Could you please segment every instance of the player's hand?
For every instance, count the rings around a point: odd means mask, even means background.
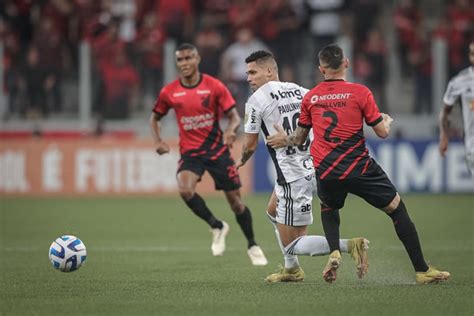
[[[441,136],[440,134],[439,147],[440,156],[445,157],[448,147],[449,140],[447,136],[443,134]]]
[[[391,116],[385,113],[381,113],[383,120],[385,128],[388,134],[390,131],[390,126],[393,121],[393,118],[389,117]]]
[[[157,153],[160,155],[167,153],[169,153],[170,150],[169,145],[162,141],[155,143],[155,148]]]
[[[224,133],[223,137],[224,145],[226,145],[230,148],[232,148],[233,144],[235,141],[237,136],[236,135],[235,131],[231,130],[226,130]]]
[[[273,148],[280,148],[288,146],[288,136],[281,126],[274,124],[274,127],[277,132],[278,133],[268,136],[267,135],[266,141],[267,139],[267,144],[271,146]]]
[[[389,115],[385,113],[381,113],[383,119],[386,125],[386,126],[390,127],[391,123],[393,122],[393,118]]]

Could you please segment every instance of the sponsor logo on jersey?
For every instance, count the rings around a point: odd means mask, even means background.
[[[186,95],[186,93],[184,90],[183,92],[179,92],[173,93],[173,97],[178,97]]]
[[[195,130],[208,127],[213,125],[215,120],[214,117],[214,113],[209,113],[200,115],[192,116],[185,116],[181,117],[180,123],[182,124],[184,130],[188,131],[189,130]]]
[[[197,90],[196,93],[199,94],[210,94],[210,90]]]
[[[293,89],[295,90],[284,91],[278,90],[274,93],[272,92],[270,92],[270,96],[277,101],[281,98],[282,99],[288,98],[295,97],[299,100],[303,100],[301,99],[303,98],[301,90],[297,89]]]
[[[253,107],[251,111],[251,117],[250,115],[251,122],[249,123],[253,124],[256,124],[256,111]]]
[[[349,99],[352,94],[353,93],[339,93],[335,94],[328,94],[317,96],[319,95],[313,95],[310,100],[311,104],[317,103],[319,101],[339,100],[344,100]]]

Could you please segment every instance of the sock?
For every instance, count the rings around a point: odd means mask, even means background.
[[[215,228],[222,229],[223,225],[222,222],[215,218],[211,211],[209,210],[201,196],[196,193],[195,193],[193,197],[185,202],[190,209],[200,218],[207,222],[213,229]]]
[[[292,242],[285,248],[285,252],[292,254],[299,255],[317,256],[326,255],[330,254],[330,248],[326,239],[324,236],[310,235],[306,235],[308,236],[303,236],[296,239]],[[343,252],[348,252],[347,239],[342,239],[344,240],[340,240],[340,250]]]
[[[329,244],[330,252],[331,253],[336,250],[340,250],[339,239],[339,227],[340,221],[339,212],[338,208],[333,210],[329,210],[321,211],[321,216],[323,227],[328,244]]]
[[[428,267],[424,259],[421,247],[416,228],[414,224],[411,220],[407,212],[404,202],[401,199],[398,206],[392,213],[388,214],[391,218],[393,222],[397,235],[403,244],[409,256],[413,266],[416,272],[423,272],[428,270]]]
[[[248,242],[248,248],[252,247],[252,246],[256,245],[256,243],[254,239],[254,234],[252,224],[252,219],[250,211],[246,206],[244,212],[240,214],[236,214],[236,219],[242,230]]]
[[[287,269],[295,267],[300,265],[299,264],[298,257],[295,255],[286,253],[285,248],[282,243],[281,240],[279,232],[277,227],[277,223],[276,219],[267,212],[266,213],[268,218],[270,222],[274,228],[274,230],[277,240],[279,246],[281,250],[284,257],[284,264]]]

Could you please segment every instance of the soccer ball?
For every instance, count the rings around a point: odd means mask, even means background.
[[[49,258],[54,268],[59,270],[63,272],[71,272],[79,269],[85,260],[87,256],[86,252],[86,248],[83,242],[78,238],[74,236],[70,235],[65,235],[56,239],[51,245],[49,251]]]

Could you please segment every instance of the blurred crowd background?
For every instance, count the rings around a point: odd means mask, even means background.
[[[382,111],[410,114],[432,114],[441,104],[441,100],[432,100],[432,79],[433,66],[431,46],[435,37],[445,39],[448,48],[446,73],[450,77],[468,65],[467,53],[469,43],[474,37],[474,0],[405,0],[389,1],[367,0],[48,0],[1,0],[0,5],[0,33],[3,55],[3,104],[1,108],[3,121],[16,120],[57,120],[77,117],[79,102],[78,86],[80,69],[79,50],[81,43],[89,43],[92,64],[92,113],[96,118],[125,120],[135,117],[147,117],[164,82],[165,50],[167,43],[191,42],[197,46],[202,58],[201,71],[217,77],[226,83],[234,95],[241,113],[248,94],[244,58],[254,50],[269,49],[276,55],[280,66],[280,80],[293,81],[309,88],[322,79],[316,75],[316,53],[322,46],[337,41],[350,48],[353,80],[367,85],[371,88]]]

